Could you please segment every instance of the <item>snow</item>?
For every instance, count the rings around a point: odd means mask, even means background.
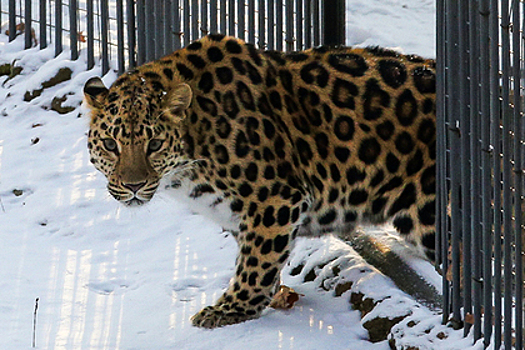
[[[3,33],[0,37],[0,64],[14,62],[24,70],[14,78],[0,77],[0,262],[0,336],[3,349],[31,349],[35,299],[40,298],[36,315],[36,347],[40,349],[345,349],[388,350],[388,341],[371,343],[363,323],[376,317],[412,314],[393,328],[398,346],[417,346],[421,349],[481,349],[480,345],[441,324],[441,316],[430,311],[396,288],[391,281],[365,262],[351,247],[333,237],[299,240],[282,275],[283,283],[304,295],[290,311],[267,309],[259,319],[210,331],[192,327],[188,319],[201,308],[214,302],[226,287],[232,274],[237,247],[233,237],[219,226],[191,212],[189,208],[162,191],[146,207],[124,208],[107,194],[105,178],[91,166],[86,147],[88,121],[82,106],[64,115],[50,109],[52,98],[66,96],[66,105],[77,107],[82,99],[82,86],[87,79],[100,74],[100,66],[86,72],[84,52],[79,61],[69,61],[67,51],[55,58],[53,48],[23,50],[22,37],[10,44]],[[347,5],[348,45],[380,45],[430,57],[434,56],[434,1],[348,0]],[[23,101],[25,92],[37,89],[63,66],[73,71],[71,80],[44,90],[40,96],[28,102]],[[359,291],[379,304],[361,320],[361,312],[350,308],[349,296]],[[419,273],[439,287],[440,278],[429,264],[415,258],[407,260]],[[334,297],[334,286],[352,280],[352,288],[338,297]],[[376,228],[374,232],[395,241],[391,232]],[[304,282],[305,275],[314,269],[316,280]],[[108,86],[117,76],[110,72],[103,80]],[[436,335],[441,332],[448,336],[442,341]],[[417,325],[407,326],[411,319]]]

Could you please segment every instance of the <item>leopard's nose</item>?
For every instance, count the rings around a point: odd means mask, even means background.
[[[143,183],[138,183],[134,184],[130,183],[123,183],[122,185],[126,188],[130,190],[134,193],[136,193],[142,188],[146,185],[147,182],[141,182]]]

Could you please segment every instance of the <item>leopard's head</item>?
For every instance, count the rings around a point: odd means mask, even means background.
[[[183,83],[165,92],[161,84],[156,84],[135,73],[119,78],[108,90],[99,78],[92,78],[84,85],[84,93],[87,104],[91,111],[91,120],[88,138],[88,145],[91,163],[108,178],[108,190],[113,197],[126,204],[142,204],[150,200],[156,191],[163,175],[188,162],[183,151],[183,144],[181,128],[192,99],[192,90],[188,85]]]

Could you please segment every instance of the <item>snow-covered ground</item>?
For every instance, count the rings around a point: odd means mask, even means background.
[[[173,200],[166,191],[159,193],[149,205],[138,208],[124,208],[110,197],[105,188],[105,179],[89,163],[86,145],[87,118],[81,115],[82,86],[87,79],[100,73],[99,67],[86,72],[83,58],[76,62],[69,61],[67,52],[54,59],[53,49],[24,51],[21,39],[8,44],[6,35],[0,34],[0,65],[11,62],[24,70],[14,78],[0,77],[0,349],[28,349],[32,346],[34,325],[36,347],[40,349],[316,349],[389,349],[388,340],[372,343],[363,324],[377,317],[411,315],[393,328],[397,346],[417,346],[421,349],[482,349],[440,323],[442,317],[431,312],[397,289],[392,282],[363,261],[349,246],[332,237],[299,241],[282,277],[283,283],[304,294],[294,308],[286,311],[269,309],[260,319],[211,331],[191,327],[189,317],[220,296],[233,272],[236,244],[230,235]],[[429,57],[434,55],[434,0],[347,0],[347,39],[351,45],[380,45]],[[362,294],[381,303],[362,319],[360,311],[353,310],[349,302],[351,293]],[[24,102],[25,93],[36,90],[65,67],[72,71],[71,79],[43,90],[40,96]],[[439,278],[428,263],[412,260],[420,273],[436,283]],[[63,105],[77,107],[71,112],[60,114],[51,109],[54,97],[65,98]],[[352,287],[336,298],[336,286],[348,286]],[[117,77],[110,73],[103,78],[108,85]]]

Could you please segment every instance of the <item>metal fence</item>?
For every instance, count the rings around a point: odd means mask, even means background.
[[[289,51],[300,50],[323,44],[344,44],[344,0],[257,0],[237,1],[215,0],[132,0],[71,0],[67,1],[55,0],[0,0],[0,22],[7,16],[10,41],[18,35],[25,35],[25,48],[38,45],[43,49],[50,44],[54,45],[56,56],[63,52],[64,43],[68,44],[73,61],[84,51],[87,57],[87,69],[93,68],[96,57],[101,59],[103,74],[109,70],[110,62],[114,62],[115,67],[120,74],[126,69],[161,57],[209,33],[221,33],[238,37],[263,48]]]
[[[461,1],[437,0],[437,16],[438,99],[437,106],[438,165],[437,179],[438,189],[447,189],[438,192],[438,243],[443,270],[451,272],[451,278],[444,277],[445,310],[443,320],[457,327],[464,326],[465,334],[472,334],[475,340],[483,339],[484,345],[496,349],[523,349],[523,279],[524,191],[523,162],[525,138],[523,116],[524,23],[524,4],[518,0],[477,0]]]

